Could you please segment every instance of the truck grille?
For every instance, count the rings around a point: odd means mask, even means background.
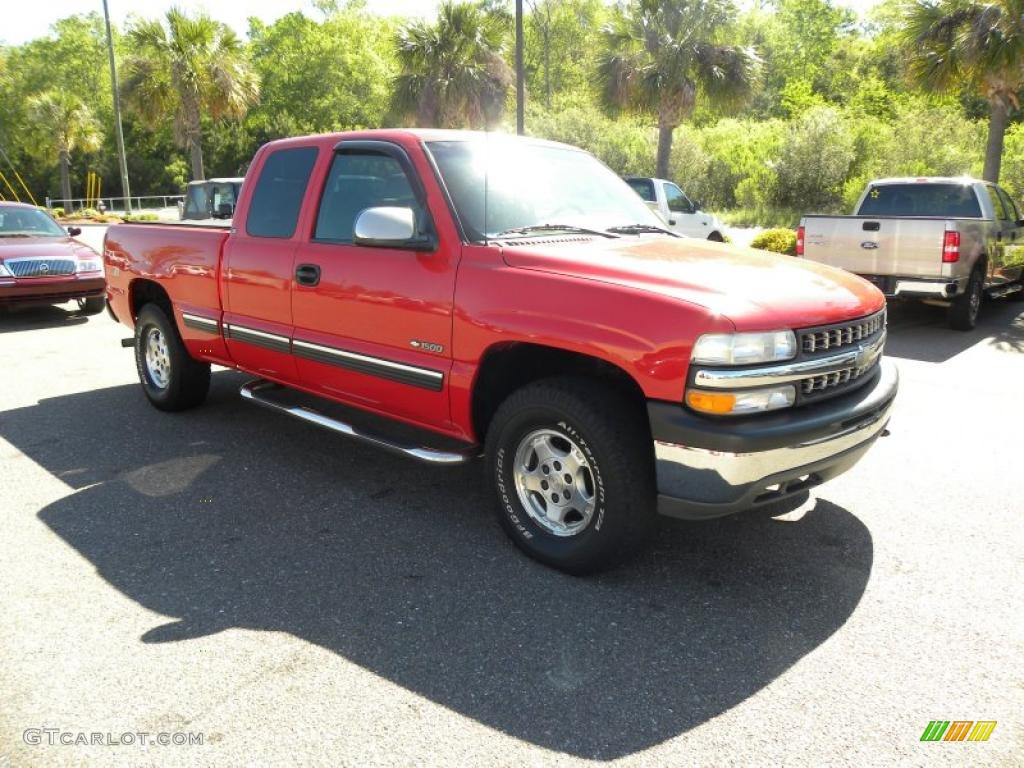
[[[877,361],[872,361],[871,365],[864,368],[858,368],[852,367],[833,372],[804,379],[800,382],[802,395],[810,396],[831,390],[857,380],[867,372],[872,369]]]
[[[64,276],[76,274],[76,261],[68,259],[32,259],[26,258],[22,259],[5,260],[4,264],[12,273],[17,278]]]
[[[884,327],[886,319],[886,312],[884,309],[875,314],[853,322],[800,332],[801,349],[806,354],[811,354],[819,352],[840,350],[845,347],[850,346],[874,335]]]

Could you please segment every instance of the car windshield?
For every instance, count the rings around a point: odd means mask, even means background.
[[[542,228],[538,231],[576,228],[604,232],[610,227],[641,225],[660,229],[663,225],[638,195],[619,177],[588,153],[572,148],[536,143],[499,136],[483,139],[427,142],[427,147],[434,158],[466,234],[470,240],[479,241],[515,230]],[[512,234],[525,235],[530,233],[519,231]]]
[[[857,214],[872,216],[977,218],[982,215],[976,194],[970,185],[950,183],[899,183],[874,185],[869,189]]]
[[[16,207],[6,207],[0,206],[0,237],[36,236],[53,237],[66,237],[67,233],[48,215],[37,209]]]

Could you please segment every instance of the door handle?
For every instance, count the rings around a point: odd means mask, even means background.
[[[295,271],[295,279],[298,284],[309,286],[317,286],[320,280],[321,272],[319,265],[309,264],[300,264]]]

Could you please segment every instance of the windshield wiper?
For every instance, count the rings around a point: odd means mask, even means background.
[[[653,225],[641,224],[626,224],[607,228],[608,232],[623,234],[656,233],[661,233],[676,237],[681,237],[678,234],[667,229]]]
[[[33,235],[25,233],[0,233],[0,237],[32,237]]]
[[[492,236],[495,237],[501,237],[514,234],[520,234],[524,235],[536,232],[551,231],[562,231],[599,236],[607,238],[614,238],[615,235],[605,232],[569,224],[547,223],[512,228],[507,229]]]

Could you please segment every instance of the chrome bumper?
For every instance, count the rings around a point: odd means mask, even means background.
[[[898,372],[891,362],[883,360],[873,381],[841,403],[824,403],[787,414],[788,420],[766,424],[765,435],[752,436],[729,434],[730,422],[722,420],[715,422],[723,433],[706,442],[737,445],[747,441],[763,450],[737,451],[693,444],[693,436],[686,444],[669,439],[673,426],[652,421],[659,498],[658,511],[665,515],[686,519],[705,519],[722,516],[787,497],[831,479],[854,466],[886,427],[898,385]],[[787,434],[796,438],[786,444]],[[678,428],[686,433],[685,425]]]
[[[897,279],[892,295],[896,297],[913,298],[950,299],[964,292],[967,278],[962,278],[935,280],[921,280],[909,279]]]

